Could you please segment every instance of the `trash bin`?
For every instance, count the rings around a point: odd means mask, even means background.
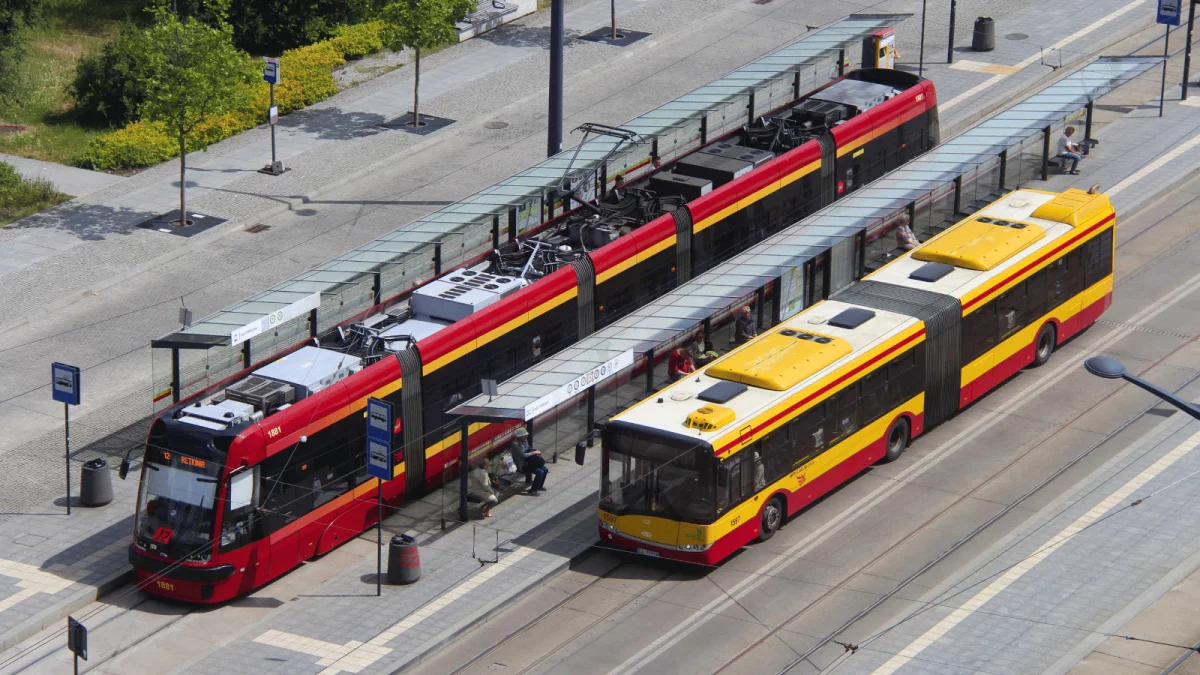
[[[396,535],[391,539],[389,547],[387,578],[389,584],[409,584],[417,581],[421,576],[421,566],[418,548],[413,537],[406,535]]]
[[[995,47],[995,24],[992,18],[988,17],[980,17],[975,20],[972,41],[972,49],[975,51],[992,51]]]
[[[112,491],[111,478],[107,462],[103,459],[98,458],[85,463],[83,467],[80,500],[84,506],[93,507],[106,505],[112,501]]]

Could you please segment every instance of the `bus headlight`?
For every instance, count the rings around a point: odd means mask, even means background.
[[[691,552],[702,552],[707,550],[711,545],[709,544],[684,544],[678,548],[682,549],[680,550]]]
[[[617,533],[619,531],[615,525],[608,522],[603,519],[600,519],[600,523],[603,528],[611,532]]]

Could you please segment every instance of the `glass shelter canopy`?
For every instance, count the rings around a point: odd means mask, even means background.
[[[200,348],[231,346],[231,331],[291,306],[300,297],[320,292],[319,329],[323,330],[491,249],[495,231],[519,235],[545,221],[563,207],[563,178],[568,178],[581,198],[594,195],[597,176],[610,184],[618,175],[635,176],[653,169],[653,160],[668,161],[700,145],[701,120],[706,118],[706,133],[711,139],[745,125],[748,120],[795,99],[794,91],[810,92],[838,75],[842,60],[876,30],[901,23],[909,14],[850,15],[621,126],[639,135],[643,143],[632,143],[609,137],[593,138],[460,201],[432,213],[296,277],[155,341],[155,347]],[[346,292],[363,283],[372,286],[371,293]],[[256,359],[267,356],[256,349]]]
[[[451,413],[479,419],[529,419],[528,411],[569,383],[632,351],[635,363],[645,363],[645,354],[672,346],[706,319],[716,318],[746,303],[764,288],[823,256],[834,266],[838,262],[835,247],[855,245],[859,235],[879,225],[953,195],[960,199],[965,181],[982,175],[983,169],[1018,162],[1020,152],[1036,142],[1040,162],[1044,135],[1080,114],[1096,100],[1162,62],[1160,57],[1103,57],[840,200],[603,329],[499,385],[496,396],[479,395],[453,409]],[[1013,189],[1034,175],[1021,176],[1010,166],[1007,189]],[[841,286],[834,284],[829,295],[861,275],[861,269],[849,273]],[[1005,190],[1005,169],[1000,169],[999,190]]]

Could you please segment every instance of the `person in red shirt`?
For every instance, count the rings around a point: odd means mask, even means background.
[[[672,351],[668,364],[668,372],[670,381],[674,382],[678,381],[695,370],[693,359],[683,348],[677,348]]]

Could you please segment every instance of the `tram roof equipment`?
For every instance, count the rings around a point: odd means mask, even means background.
[[[1102,57],[935,148],[841,200],[804,219],[667,294],[500,384],[496,396],[479,395],[455,407],[450,413],[478,419],[531,419],[564,400],[563,388],[611,363],[632,363],[628,354],[641,355],[672,341],[706,319],[740,303],[774,280],[783,278],[811,259],[840,245],[853,245],[856,234],[875,224],[882,223],[939,192],[1007,152],[1024,146],[1032,138],[1070,119],[1091,103],[1161,63],[1161,57]]]

